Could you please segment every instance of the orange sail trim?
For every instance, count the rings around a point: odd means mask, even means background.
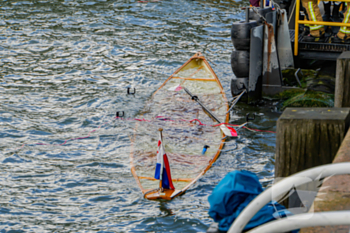
[[[176,77],[172,77],[175,79],[191,80],[204,81],[212,81],[216,82],[216,80],[214,79],[202,79],[188,78]]]
[[[172,181],[175,182],[190,182],[194,179],[179,178],[172,178]],[[154,181],[158,180],[153,177],[145,177],[139,176],[138,178],[142,180],[143,179],[150,180],[154,180]]]

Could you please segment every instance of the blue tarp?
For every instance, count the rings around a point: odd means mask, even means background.
[[[224,231],[228,231],[231,225],[245,207],[258,195],[264,191],[257,176],[252,172],[241,170],[243,171],[234,171],[227,174],[217,185],[208,199],[210,204],[209,214],[214,220],[214,221],[219,223],[219,230]],[[247,230],[258,226],[275,219],[272,215],[277,211],[283,210],[286,208],[276,202],[271,202],[264,206],[249,222],[243,230]]]

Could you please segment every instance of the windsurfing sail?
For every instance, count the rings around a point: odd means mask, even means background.
[[[229,109],[228,102],[223,88],[217,76],[203,55],[198,52],[180,67],[156,90],[148,101],[138,117],[142,119],[158,119],[157,122],[144,121],[135,123],[134,135],[131,139],[130,164],[132,173],[145,198],[152,200],[159,199],[170,200],[182,194],[187,190],[204,175],[218,158],[226,140],[219,125],[228,123],[230,114],[226,113]],[[157,153],[157,144],[160,140],[165,148],[167,163],[164,159],[164,153]],[[219,119],[220,124],[210,116],[199,103],[195,103],[194,99],[200,100],[203,106]],[[162,140],[157,132],[160,126],[168,136]],[[166,163],[170,164],[171,172],[165,174],[164,169],[168,172]],[[169,181],[169,188],[175,187],[175,189],[167,189],[165,180]],[[185,90],[185,89],[197,97],[193,99]],[[203,155],[203,149],[205,145],[211,146],[205,150]],[[157,176],[155,173],[157,161],[158,161]],[[167,179],[162,177],[167,174]],[[171,180],[174,185],[170,186]],[[164,189],[160,192],[159,187]],[[215,123],[215,127],[210,127]]]
[[[157,161],[154,178],[160,180],[160,187],[164,188],[165,189],[170,189],[174,190],[175,189],[172,182],[170,166],[168,158],[166,153],[165,152],[164,146],[162,140],[162,129],[159,129],[159,136],[157,154]]]

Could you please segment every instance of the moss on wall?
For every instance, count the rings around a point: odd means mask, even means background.
[[[296,95],[289,98],[285,101],[283,103],[283,108],[290,107],[333,107],[334,105],[334,95],[332,94],[328,94],[323,92],[308,90],[303,93],[296,94]]]
[[[282,110],[287,107],[334,107],[334,94],[335,78],[330,76],[326,76],[321,73],[317,70],[302,70],[298,73],[298,77],[301,84],[301,87],[295,76],[297,69],[290,69],[282,71],[283,78],[283,82],[285,86],[293,86],[299,88],[291,89],[287,90],[277,94],[272,98],[281,100],[280,106]]]

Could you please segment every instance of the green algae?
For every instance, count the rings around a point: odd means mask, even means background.
[[[286,100],[298,95],[301,94],[305,93],[305,90],[304,89],[296,88],[294,89],[292,89],[286,90],[277,94],[272,97],[274,98],[284,100]]]
[[[287,107],[333,107],[334,105],[334,95],[318,91],[317,91],[308,90],[303,93],[300,93],[290,98],[283,102],[282,107],[283,105],[282,109],[286,108]]]
[[[306,88],[307,86],[308,81],[313,79],[318,75],[318,71],[316,70],[301,69],[298,73],[297,75],[301,85],[300,87],[299,82],[298,82],[295,75],[298,70],[296,69],[287,69],[282,71],[282,79],[285,86],[296,86],[302,88]]]
[[[280,106],[282,110],[288,107],[334,107],[334,94],[335,78],[331,76],[327,75],[320,74],[318,70],[301,70],[301,72],[298,72],[298,77],[301,84],[301,87],[295,76],[297,69],[282,70],[283,80],[284,86],[296,87],[284,91],[272,96],[273,99],[277,99],[281,100]]]

